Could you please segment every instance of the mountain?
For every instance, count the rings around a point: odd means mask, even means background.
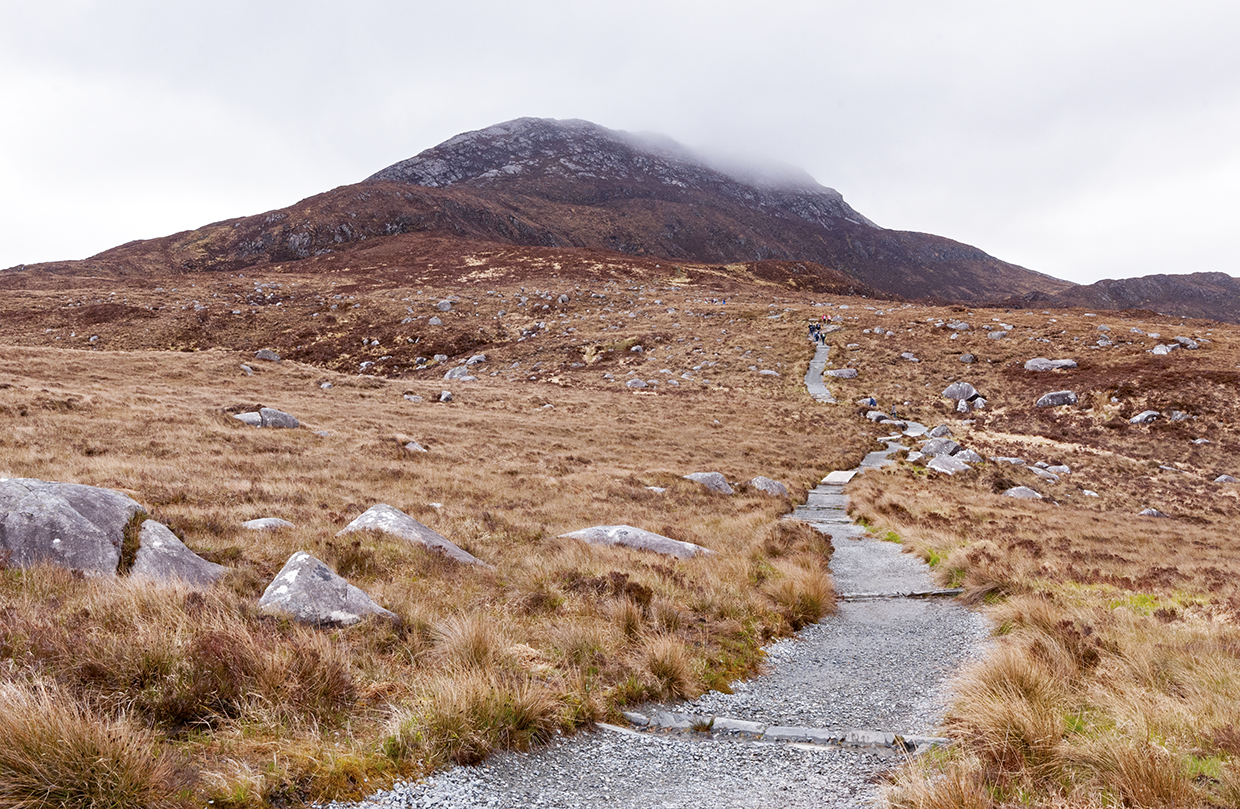
[[[835,286],[841,277],[888,295],[981,303],[1014,295],[1054,295],[1072,285],[997,259],[976,248],[935,235],[883,229],[849,206],[837,191],[824,187],[802,171],[785,167],[717,166],[667,138],[618,132],[584,121],[523,118],[456,137],[376,173],[364,181],[320,194],[279,210],[217,223],[166,237],[124,244],[81,262],[63,262],[41,266],[51,272],[159,273],[173,271],[235,271],[332,255],[346,260],[364,244],[373,253],[376,239],[384,242],[385,263],[414,267],[429,237],[442,255],[446,238],[531,248],[575,248],[702,264],[801,262]],[[802,275],[801,288],[814,288],[813,279]]]
[[[1089,285],[1075,286],[1039,300],[1037,306],[1076,307],[1106,310],[1142,309],[1189,318],[1203,318],[1240,324],[1240,280],[1221,272],[1200,272],[1180,275],[1162,274],[1119,280],[1105,279]]]

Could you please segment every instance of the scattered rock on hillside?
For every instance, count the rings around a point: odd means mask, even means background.
[[[448,539],[399,510],[387,504],[377,504],[356,518],[336,535],[340,536],[357,531],[376,530],[405,540],[410,543],[439,553],[461,563],[477,565],[490,568],[491,566],[458,547]]]
[[[397,616],[375,603],[367,594],[332,571],[322,562],[304,551],[298,551],[291,556],[280,572],[267,587],[259,601],[259,607],[264,612],[286,616],[305,624],[346,626],[358,623],[369,614],[395,620]]]
[[[267,349],[263,349],[255,352],[255,359],[262,361],[273,362],[281,362],[281,357],[274,351]]]
[[[778,372],[772,369],[763,369],[758,372],[760,375],[771,376],[781,376]]]
[[[682,476],[686,479],[700,483],[708,489],[718,493],[730,495],[734,494],[734,491],[722,474],[718,472],[698,472]]]
[[[253,369],[247,364],[241,364],[240,367],[243,372],[248,376],[252,376],[254,373]]]
[[[442,403],[447,403],[453,401],[453,394],[447,390],[443,390],[439,396],[438,401]]]
[[[1214,479],[1214,483],[1235,483],[1240,482],[1237,478],[1227,474],[1223,474]]]
[[[1150,410],[1146,410],[1129,419],[1129,424],[1147,424],[1153,422],[1159,417],[1158,411]]]
[[[937,426],[928,432],[929,437],[931,438],[952,437],[953,433],[949,426],[944,424]]]
[[[966,353],[959,356],[959,361],[966,364],[973,364],[976,360],[976,356],[970,353]]]
[[[1056,465],[1050,465],[1045,468],[1046,471],[1055,474],[1061,475],[1066,474],[1070,474],[1072,470],[1069,466],[1062,464],[1058,464]]]
[[[1154,346],[1150,353],[1157,355],[1168,355],[1174,350],[1179,349],[1178,345],[1159,344],[1159,345]]]
[[[1018,457],[1004,456],[991,456],[990,459],[992,462],[1023,466],[1027,462],[1023,459]]]
[[[486,354],[475,354],[468,358],[465,364],[467,366],[472,366],[484,363],[488,360]]]
[[[443,378],[446,380],[471,381],[475,381],[478,379],[470,374],[470,368],[466,365],[461,365],[450,369],[446,372]]]
[[[234,414],[234,418],[252,427],[261,427],[262,423],[262,418],[260,414],[256,412],[249,412],[243,413]]]
[[[625,525],[606,525],[583,529],[565,534],[560,536],[576,539],[589,544],[616,545],[637,549],[651,551],[679,558],[688,558],[701,554],[712,554],[710,550],[695,544],[676,540],[651,532]]]
[[[1035,406],[1040,407],[1057,407],[1067,405],[1073,405],[1077,403],[1078,398],[1074,391],[1067,390],[1046,393],[1038,399]]]
[[[963,449],[951,456],[955,459],[968,464],[981,463],[984,459],[976,451],[969,449]]]
[[[259,518],[246,521],[241,524],[242,528],[249,530],[265,532],[274,532],[294,528],[295,524],[279,518],[269,517],[267,518]]]
[[[433,316],[426,322],[431,326],[439,326],[443,325],[443,321],[437,316]]]
[[[944,474],[951,475],[968,471],[972,468],[967,464],[952,457],[945,455],[933,457],[927,464],[927,468]]]
[[[1156,509],[1152,508],[1147,508],[1137,514],[1140,516],[1159,518],[1169,518],[1169,516]]]
[[[958,381],[951,384],[942,392],[942,396],[955,401],[972,399],[978,395],[977,390],[968,382]]]
[[[1004,330],[995,330],[989,332],[986,336],[990,339],[997,340],[1007,338],[1011,332]]]
[[[260,427],[267,428],[295,429],[300,426],[299,421],[292,415],[276,409],[263,407],[259,410],[260,419]]]
[[[762,476],[758,476],[749,481],[749,485],[769,495],[784,497],[788,496],[788,492],[785,485],[768,477]]]
[[[1061,369],[1073,369],[1078,367],[1077,361],[1070,359],[1060,359],[1052,360],[1045,358],[1039,357],[1028,360],[1024,365],[1025,370],[1039,372],[1051,371]]]
[[[643,380],[634,378],[626,381],[625,385],[630,388],[644,388],[648,387],[647,383]]]
[[[427,449],[415,441],[410,441],[403,445],[405,449],[411,452],[424,453],[428,453]]]
[[[165,584],[182,584],[195,588],[208,588],[227,572],[227,568],[203,559],[188,548],[164,525],[154,520],[147,520],[142,523],[139,535],[139,547],[129,574],[130,578],[141,578]]]
[[[77,484],[50,482],[34,479],[16,478],[0,480],[0,553],[7,555],[7,564],[24,568],[44,563],[95,575],[116,575],[125,528],[133,517],[145,511],[140,504],[118,491]]]
[[[826,371],[827,375],[834,378],[847,379],[855,379],[858,375],[858,371],[854,368],[845,368]]]
[[[1043,479],[1056,484],[1060,479],[1058,475],[1035,466],[1027,467],[1030,472]]]
[[[1007,489],[1003,492],[1003,496],[1013,497],[1021,499],[1042,499],[1042,496],[1036,491],[1028,487],[1022,486],[1018,486]]]
[[[1196,350],[1200,348],[1199,342],[1185,336],[1176,336],[1174,339],[1177,343],[1186,349],[1191,350]]]
[[[920,359],[915,356],[912,352],[903,352],[900,356],[904,359],[911,362],[918,363],[920,362]]]
[[[454,305],[452,301],[444,299],[438,302],[435,307],[439,312],[448,312],[452,310]]]
[[[951,439],[946,437],[934,438],[922,445],[921,452],[930,457],[948,456],[952,455],[960,450],[960,445]]]

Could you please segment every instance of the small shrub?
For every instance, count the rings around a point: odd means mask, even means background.
[[[654,677],[664,695],[673,698],[684,698],[694,696],[697,685],[697,679],[694,673],[692,657],[682,641],[670,635],[657,635],[647,641],[643,650],[643,666],[648,673]]]

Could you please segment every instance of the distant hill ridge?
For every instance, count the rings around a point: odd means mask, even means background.
[[[1240,283],[1219,273],[1132,279],[1080,287],[1000,260],[979,249],[937,235],[884,229],[851,207],[838,192],[794,167],[724,165],[705,159],[667,137],[614,131],[587,121],[522,118],[459,135],[375,173],[362,182],[333,189],[278,210],[217,223],[161,238],[127,243],[83,261],[35,265],[41,271],[156,275],[184,271],[233,271],[331,256],[346,262],[364,249],[369,261],[381,254],[384,266],[417,270],[427,255],[445,256],[457,242],[461,253],[488,242],[518,248],[581,248],[649,259],[721,265],[775,263],[786,282],[803,289],[865,288],[878,294],[976,304],[1003,300],[1011,305],[1087,306],[1093,308],[1146,308],[1187,316],[1240,321]]]

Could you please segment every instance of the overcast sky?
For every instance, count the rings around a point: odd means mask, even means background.
[[[1240,276],[1233,240],[1240,226],[1240,2],[1218,2],[997,2],[641,0],[575,2],[234,0],[0,0],[0,266],[85,257],[109,247],[279,207],[370,174],[457,134],[521,116],[587,119],[610,128],[663,133],[691,147],[799,165],[880,226],[947,235],[1029,268],[1078,282],[1162,272],[1221,271]]]

